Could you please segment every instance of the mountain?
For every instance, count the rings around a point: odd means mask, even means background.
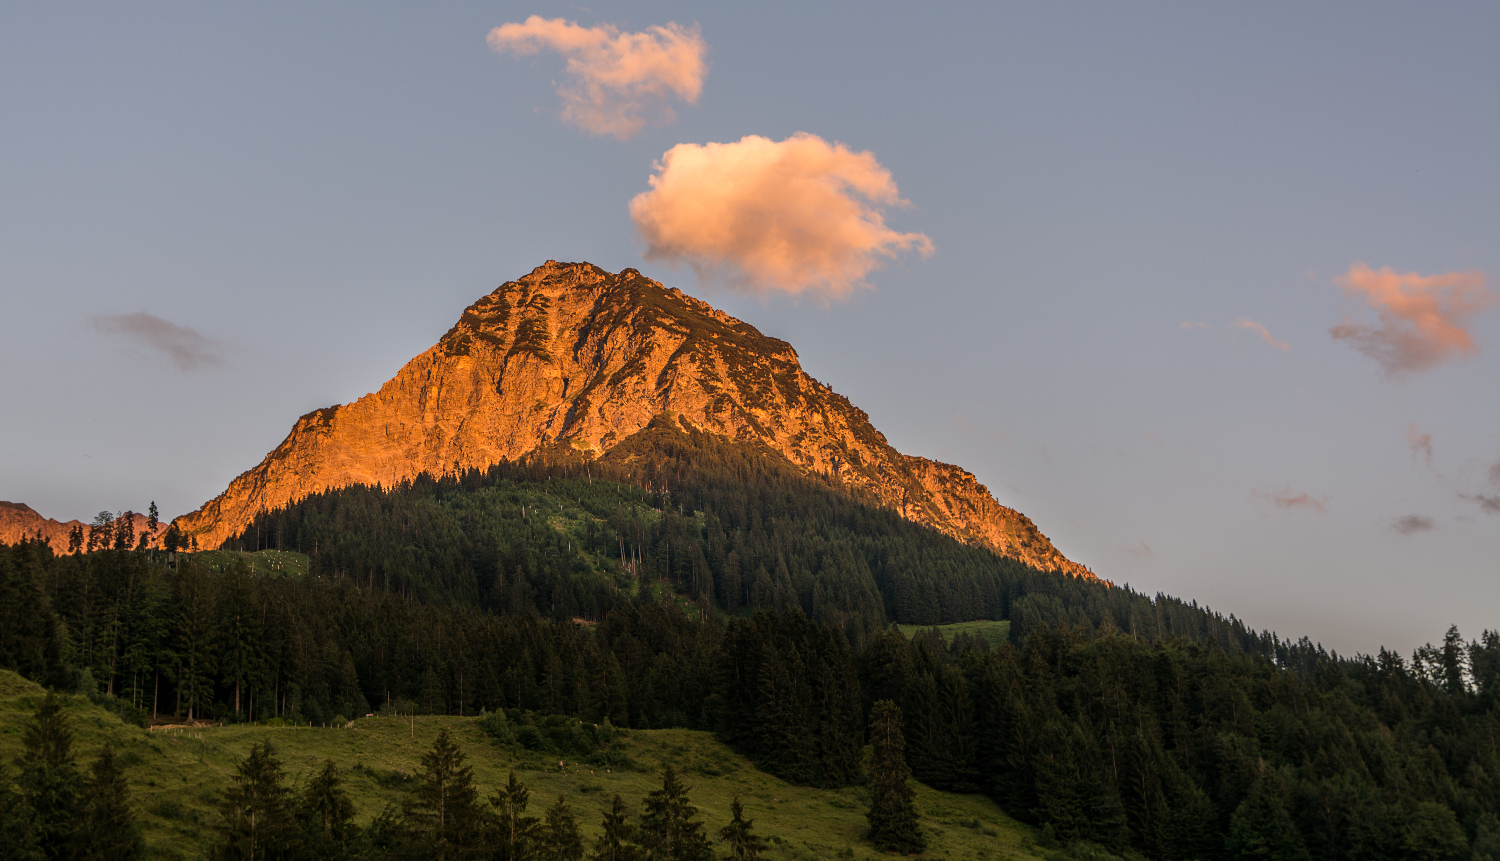
[[[82,527],[86,540],[91,528],[90,524],[75,520],[63,522],[50,518],[45,518],[25,504],[0,501],[0,543],[8,544],[18,542],[24,539],[40,539],[49,543],[55,553],[68,553],[68,535],[74,527]],[[133,515],[133,534],[137,536],[148,530],[148,519],[145,515],[137,513]]]
[[[687,426],[773,451],[807,473],[824,476],[945,534],[1045,569],[1093,579],[1088,569],[1065,558],[1026,516],[999,504],[971,474],[958,467],[897,452],[856,406],[804,372],[792,347],[702,302],[629,269],[614,275],[590,264],[549,261],[516,281],[508,282],[470,306],[439,343],[410,361],[377,392],[345,405],[319,409],[300,418],[284,441],[257,466],[237,477],[224,493],[175,523],[205,547],[214,547],[246,527],[259,511],[276,509],[316,492],[357,484],[391,486],[424,472],[438,476],[547,451],[594,459],[666,412]]]

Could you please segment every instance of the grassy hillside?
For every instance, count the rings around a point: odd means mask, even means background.
[[[308,557],[301,553],[277,550],[263,550],[258,552],[223,550],[214,550],[188,554],[203,564],[209,570],[217,573],[233,570],[238,562],[243,562],[249,572],[253,574],[301,578],[308,572]]]
[[[862,787],[822,790],[793,786],[761,772],[706,733],[683,730],[628,731],[614,745],[624,767],[608,770],[500,748],[483,733],[476,718],[426,716],[361,718],[348,728],[239,726],[145,730],[123,724],[82,696],[65,698],[80,766],[89,763],[106,740],[113,743],[127,769],[137,812],[153,858],[198,858],[213,841],[219,795],[252,742],[271,741],[293,781],[305,779],[328,757],[344,771],[362,823],[390,804],[400,804],[415,783],[420,757],[444,726],[464,748],[484,795],[499,785],[513,766],[532,791],[532,804],[538,813],[561,793],[567,795],[591,839],[611,795],[618,792],[633,806],[660,785],[660,770],[668,762],[683,773],[711,833],[728,821],[731,798],[738,793],[758,831],[772,840],[770,858],[790,861],[877,856],[862,836],[867,799]],[[993,861],[1039,857],[1034,830],[1013,821],[983,796],[946,794],[917,785],[917,802],[929,843],[928,857]],[[10,672],[0,670],[0,762],[13,763],[20,752],[22,730],[45,693],[40,687]]]
[[[902,634],[908,638],[921,631],[937,631],[947,642],[960,635],[974,635],[987,642],[991,648],[997,647],[1008,639],[1010,628],[1010,621],[999,621],[981,620],[934,626],[908,625],[896,625]]]

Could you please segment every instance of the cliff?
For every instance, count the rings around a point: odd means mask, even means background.
[[[1000,505],[966,470],[895,451],[859,408],[802,371],[793,347],[680,292],[627,269],[616,275],[589,264],[548,263],[478,300],[437,344],[412,360],[374,394],[300,417],[287,438],[257,466],[237,477],[223,494],[175,522],[203,547],[215,547],[247,525],[259,510],[276,508],[317,491],[358,483],[391,485],[423,472],[443,474],[521,457],[542,448],[570,448],[585,457],[595,458],[666,411],[702,430],[739,440],[758,440],[802,469],[865,490],[909,519],[1044,569],[1093,578],[1089,570],[1064,558],[1026,516]]]

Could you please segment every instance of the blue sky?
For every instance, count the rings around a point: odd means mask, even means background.
[[[1500,293],[1500,8],[1492,4],[1174,4],[770,5],[481,3],[214,5],[9,4],[0,17],[0,496],[61,520],[158,502],[166,515],[196,508],[280,442],[298,414],[369,393],[444,333],[469,302],[550,258],[640,269],[793,343],[809,372],[859,404],[900,450],[958,463],[1038,524],[1066,554],[1116,582],[1190,598],[1289,636],[1308,635],[1339,651],[1408,650],[1456,623],[1469,637],[1500,623],[1500,518],[1475,500],[1500,494],[1500,312],[1493,305],[1464,323],[1479,352],[1396,377],[1328,330],[1346,319],[1375,326],[1376,310],[1333,280],[1358,263],[1426,276],[1477,271]],[[690,266],[647,259],[628,207],[671,147],[800,133],[873,154],[910,205],[885,207],[889,228],[930,237],[932,256],[902,253],[841,302],[699,282]],[[553,51],[518,57],[486,46],[487,32],[533,14],[636,32],[669,22],[699,26],[709,68],[696,103],[668,100],[677,117],[625,139],[589,134],[559,118],[563,59]],[[193,332],[212,361],[177,363],[154,342],[95,324],[140,312]],[[1235,321],[1258,322],[1283,349]]]

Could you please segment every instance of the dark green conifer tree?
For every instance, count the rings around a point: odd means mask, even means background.
[[[495,856],[496,861],[524,861],[532,855],[538,835],[539,825],[537,818],[524,815],[529,799],[529,789],[517,779],[515,772],[511,770],[505,787],[488,799],[495,811],[493,815],[496,823]]]
[[[1256,781],[1250,792],[1236,809],[1231,818],[1226,842],[1227,856],[1238,861],[1307,861],[1311,857],[1284,802],[1280,781],[1273,774]]]
[[[406,808],[406,827],[416,846],[421,847],[421,856],[441,861],[473,857],[484,849],[483,820],[471,769],[460,749],[444,728],[422,759],[424,775],[416,791],[416,800]]]
[[[696,820],[698,809],[689,802],[688,787],[684,785],[672,767],[668,765],[664,773],[662,788],[649,794],[645,801],[638,841],[648,861],[708,861],[713,854],[701,821]]]
[[[914,802],[915,794],[908,781],[910,770],[905,759],[901,711],[892,700],[882,700],[874,704],[870,721],[873,751],[869,779],[871,806],[867,814],[872,842],[884,852],[920,853],[925,847]]]
[[[758,861],[768,847],[767,841],[752,832],[753,820],[744,818],[743,813],[743,806],[738,796],[734,796],[731,807],[732,820],[719,831],[720,840],[729,845],[731,861]]]
[[[349,857],[359,836],[359,828],[353,822],[355,811],[353,803],[344,787],[340,772],[332,760],[325,760],[323,767],[304,789],[298,803],[297,816],[301,822],[306,850],[319,859],[337,859]]]
[[[631,842],[636,830],[628,808],[620,795],[616,794],[612,797],[611,807],[604,815],[601,825],[601,832],[595,843],[591,861],[639,861],[641,854],[640,848]]]
[[[129,805],[129,790],[127,782],[112,746],[106,744],[93,764],[84,785],[86,818],[81,829],[82,849],[78,856],[83,861],[130,861],[144,857],[144,841]]]
[[[50,690],[23,734],[23,753],[19,760],[21,793],[25,803],[29,807],[36,841],[44,856],[49,859],[72,858],[76,847],[75,836],[82,811],[81,780],[71,748],[73,738],[59,702]]]
[[[238,764],[221,806],[220,843],[214,848],[213,857],[219,861],[250,861],[280,857],[291,850],[296,841],[283,768],[269,741],[252,745],[246,758]]]
[[[542,861],[581,861],[584,854],[584,847],[576,819],[567,804],[565,797],[560,795],[556,803],[548,809],[540,830],[539,850],[538,855]]]
[[[31,811],[25,800],[13,787],[9,768],[0,763],[0,846],[5,854],[0,856],[17,861],[33,861],[42,857],[37,841]]]

